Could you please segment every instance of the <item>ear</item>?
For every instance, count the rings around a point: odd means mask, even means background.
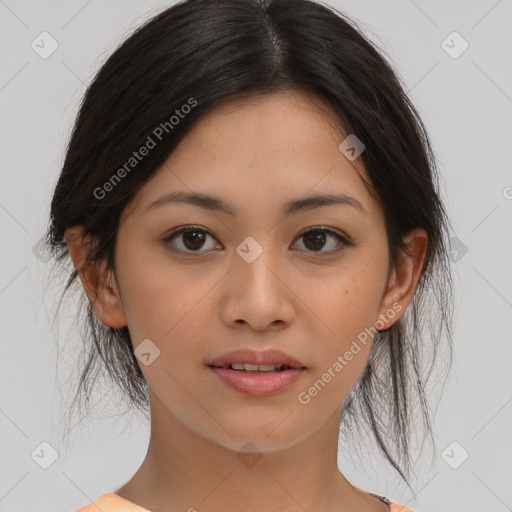
[[[402,252],[399,258],[398,267],[392,270],[389,280],[387,288],[382,298],[379,319],[375,321],[379,331],[389,329],[400,317],[405,311],[414,296],[424,262],[428,241],[428,236],[425,230],[421,228],[416,228],[407,233],[403,239],[411,255]]]
[[[99,319],[105,325],[114,328],[120,328],[127,325],[126,317],[120,295],[112,272],[106,270],[106,261],[92,262],[88,259],[94,246],[91,235],[84,235],[85,231],[83,225],[76,225],[65,230],[65,238],[71,258],[80,278],[85,291],[94,308]]]

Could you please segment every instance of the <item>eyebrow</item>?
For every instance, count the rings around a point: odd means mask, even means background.
[[[160,197],[152,202],[145,208],[144,213],[148,212],[169,204],[182,203],[194,205],[206,210],[211,211],[221,212],[232,216],[236,215],[237,209],[218,198],[202,193],[182,191],[176,191]],[[336,205],[351,206],[368,216],[367,211],[358,200],[353,197],[343,194],[322,194],[289,201],[284,204],[282,210],[282,214],[286,217],[300,212],[331,205]]]

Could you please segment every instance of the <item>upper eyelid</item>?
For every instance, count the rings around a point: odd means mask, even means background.
[[[215,238],[217,237],[208,229],[197,225],[183,225],[172,230],[166,235],[167,237],[182,233],[183,231],[195,229],[199,231],[203,231],[209,234]],[[313,227],[306,228],[301,232],[297,236],[303,235],[311,231],[322,231],[331,232],[340,236],[344,237],[349,238],[349,236],[342,232],[337,232],[336,229],[338,229],[327,226],[322,225],[312,226]]]
[[[309,232],[322,231],[331,234],[340,238],[342,242],[348,245],[352,244],[352,240],[350,236],[349,236],[343,232],[339,232],[334,228],[322,225],[318,225],[307,228],[298,234],[294,240],[309,233]],[[196,229],[196,230],[205,232],[213,238],[218,241],[217,237],[209,230],[200,226],[196,225],[184,225],[173,230],[168,234],[163,237],[163,241],[168,241],[173,238],[182,234],[188,230]]]

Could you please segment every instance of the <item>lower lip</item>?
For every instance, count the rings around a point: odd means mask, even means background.
[[[278,372],[265,372],[254,373],[244,372],[228,369],[209,366],[210,369],[229,387],[250,396],[268,396],[276,394],[286,389],[300,378],[305,368],[297,368],[285,370]]]

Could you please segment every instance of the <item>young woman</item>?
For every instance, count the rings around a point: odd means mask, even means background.
[[[143,25],[108,58],[89,87],[80,109],[51,205],[51,223],[46,237],[57,261],[74,263],[65,292],[79,276],[87,299],[86,364],[78,391],[88,392],[93,369],[102,367],[123,390],[129,403],[150,416],[151,434],[146,458],[131,479],[115,491],[109,490],[79,511],[269,511],[376,512],[408,510],[387,498],[352,485],[338,469],[338,431],[355,433],[368,424],[383,455],[407,483],[410,453],[409,434],[414,401],[431,433],[425,387],[443,329],[450,335],[451,282],[446,237],[449,225],[438,190],[435,160],[424,126],[390,65],[347,17],[333,9],[308,0],[185,0],[163,11]]]

